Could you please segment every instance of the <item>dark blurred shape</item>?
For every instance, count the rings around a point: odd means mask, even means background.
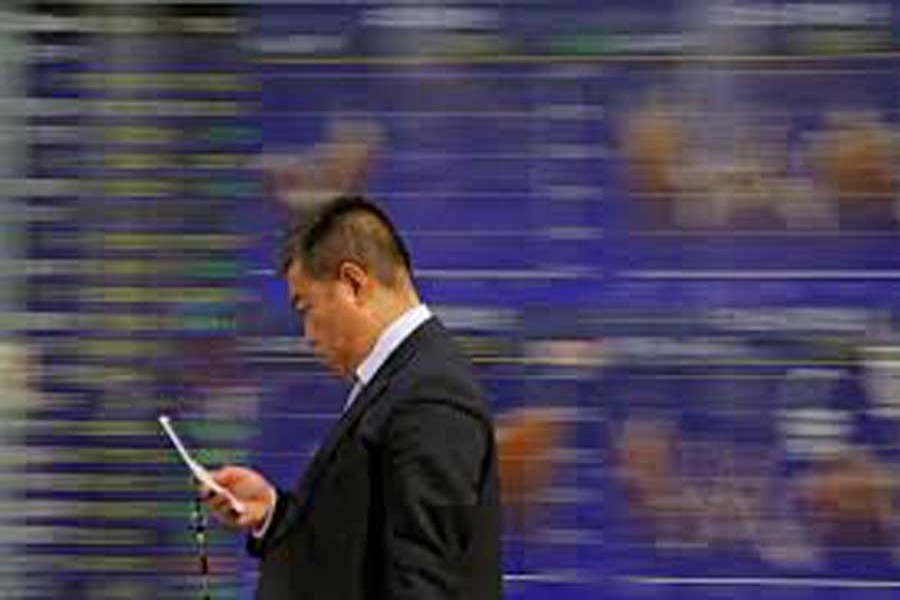
[[[869,453],[863,450],[849,450],[819,464],[800,482],[799,489],[813,527],[824,543],[829,546],[858,547],[885,547],[893,544],[893,506],[895,494],[895,485],[890,471]]]
[[[552,482],[556,465],[556,457],[564,439],[565,429],[559,411],[546,408],[524,408],[505,414],[498,425],[497,436],[502,499],[504,510],[513,528],[520,531],[532,528],[536,521],[536,513],[541,495]]]

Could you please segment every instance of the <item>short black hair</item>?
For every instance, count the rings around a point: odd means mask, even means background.
[[[284,277],[294,261],[299,259],[306,274],[317,281],[336,276],[340,263],[349,260],[361,265],[380,282],[389,286],[394,285],[396,270],[401,267],[412,278],[411,260],[408,250],[386,213],[373,202],[361,196],[342,196],[330,201],[313,212],[298,217],[288,231],[282,244],[279,268],[280,275]]]

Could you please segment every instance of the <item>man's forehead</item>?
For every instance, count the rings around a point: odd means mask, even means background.
[[[300,276],[305,279],[308,278],[308,273],[305,268],[303,260],[298,257],[291,260],[285,271],[286,276]]]
[[[286,280],[290,288],[295,291],[302,291],[308,288],[310,283],[310,279],[308,275],[305,271],[302,264],[299,260],[294,260],[289,266],[285,275]]]

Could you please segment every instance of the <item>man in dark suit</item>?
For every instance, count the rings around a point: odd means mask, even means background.
[[[301,317],[306,335],[318,355],[338,374],[353,383],[343,412],[293,490],[278,489],[254,470],[230,465],[215,472],[213,477],[244,505],[241,514],[230,510],[228,498],[205,488],[200,493],[223,522],[248,533],[248,551],[260,559],[259,600],[459,599],[463,600],[496,599],[501,597],[497,460],[491,416],[467,363],[440,322],[420,302],[412,279],[409,255],[385,213],[362,198],[340,198],[321,209],[307,225],[294,229],[287,240],[282,270],[289,287],[291,304]]]

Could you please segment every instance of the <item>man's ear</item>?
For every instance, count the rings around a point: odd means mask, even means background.
[[[338,271],[338,280],[344,284],[350,292],[355,301],[360,301],[365,299],[371,290],[371,282],[369,277],[364,268],[360,265],[351,261],[345,261],[340,264]]]

